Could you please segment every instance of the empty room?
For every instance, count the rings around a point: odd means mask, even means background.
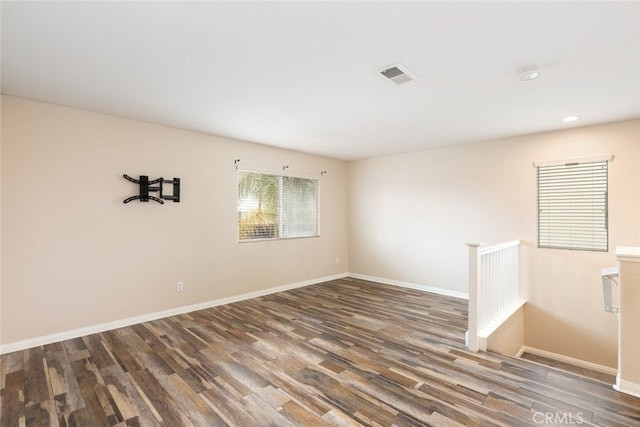
[[[1,1],[0,222],[0,426],[524,426],[549,425],[640,426],[640,2],[193,1]]]

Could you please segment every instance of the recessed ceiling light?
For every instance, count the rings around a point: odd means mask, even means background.
[[[578,116],[567,116],[562,119],[563,122],[571,122],[579,120],[581,118]]]
[[[533,68],[528,68],[523,70],[518,73],[518,76],[521,81],[529,81],[537,79],[540,75],[540,71],[538,68],[532,67]]]

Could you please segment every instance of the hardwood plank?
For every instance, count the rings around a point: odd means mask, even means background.
[[[162,424],[168,426],[194,426],[169,393],[147,369],[131,372],[130,376],[134,385],[146,398],[145,400],[151,403],[152,407],[152,411],[160,416]]]
[[[562,362],[544,357],[525,352],[521,357],[527,360],[537,362],[544,365],[556,367],[566,371],[576,373],[582,376],[596,379],[602,381],[607,381],[613,383],[615,382],[615,376],[572,365],[568,363]]]
[[[290,400],[282,405],[282,412],[284,416],[285,416],[295,424],[305,426],[318,426],[323,424],[322,419],[317,416],[312,412],[308,410],[293,400]]]
[[[0,416],[0,426],[17,426],[24,423],[25,413],[25,408],[23,394],[25,379],[24,369],[7,373],[4,381],[6,385],[2,391],[2,406],[3,410]]]
[[[100,334],[95,334],[83,337],[83,341],[92,358],[93,362],[98,369],[104,369],[117,364],[117,361],[110,350],[108,346]]]
[[[116,416],[112,409],[108,404],[108,399],[105,399],[105,392],[102,379],[99,376],[97,368],[92,363],[89,359],[80,359],[71,362],[71,366],[77,380],[80,393],[85,403],[86,411],[77,411],[70,416],[70,420],[77,422],[81,418],[89,417],[91,425],[100,426],[108,426],[115,423]]]
[[[241,404],[245,411],[245,412],[250,413],[259,420],[260,425],[266,425],[282,427],[295,427],[295,425],[286,417],[263,401],[257,396],[255,394],[251,394],[242,398]]]
[[[273,366],[270,377],[275,385],[281,390],[289,395],[296,402],[307,409],[310,413],[321,417],[332,409],[332,405],[321,396],[313,392],[312,388],[297,381],[287,373],[279,370]],[[271,367],[270,363],[266,365]]]
[[[85,409],[85,403],[82,397],[79,386],[66,351],[63,345],[57,344],[52,344],[45,347],[45,356],[48,362],[48,377],[51,382],[51,387],[54,398],[54,403],[56,408],[58,421],[60,425],[71,425],[71,420],[76,420],[78,425],[88,425],[90,421]]]
[[[53,398],[51,390],[50,384],[47,380],[46,360],[44,356],[44,347],[35,347],[23,351],[25,375],[24,394],[25,403],[27,406],[47,401]]]
[[[345,386],[335,379],[318,370],[306,368],[298,373],[295,377],[297,380],[314,388],[328,401],[336,408],[339,409],[349,416],[357,420],[366,421],[362,419],[362,414],[367,408],[372,406],[371,401],[364,398],[359,394],[355,393],[351,388]],[[377,406],[375,411],[376,415],[376,422],[386,425],[393,425],[395,421],[395,414],[387,407],[385,411],[381,406]]]
[[[538,358],[518,359],[489,352],[471,353],[464,348],[467,308],[465,300],[346,278],[79,338],[0,356],[0,427],[28,425],[77,426],[243,426],[285,425],[388,426],[438,426],[483,425],[516,426],[539,425],[540,415],[577,416],[587,426],[640,426],[640,399],[616,392],[611,388],[612,378]]]
[[[226,422],[192,389],[176,373],[159,378],[159,381],[190,420],[194,426],[210,427],[213,426],[227,426]]]
[[[67,340],[61,343],[67,353],[68,358],[72,362],[77,360],[86,359],[90,357],[90,353],[85,344],[82,338],[77,338],[73,339]]]
[[[59,419],[58,421],[55,405],[52,399],[28,405],[25,410],[25,420],[26,426],[59,427]]]
[[[153,425],[157,420],[147,404],[139,393],[137,388],[132,384],[129,378],[116,364],[102,369],[100,371],[106,387],[112,402],[120,415],[120,420],[128,424],[134,423],[145,425]]]
[[[206,403],[230,426],[250,426],[259,425],[259,421],[254,416],[260,416],[256,414],[247,413],[240,403],[240,398],[229,392],[224,383],[217,383],[216,386],[205,391],[201,394],[202,400]]]
[[[101,335],[104,340],[104,346],[114,357],[118,365],[122,368],[124,372],[136,371],[142,369],[142,366],[139,359],[130,350],[123,341],[122,336],[127,328],[122,328],[124,329],[104,332]]]

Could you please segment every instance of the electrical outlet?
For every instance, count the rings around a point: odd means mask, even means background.
[[[184,289],[184,283],[182,282],[177,282],[176,289],[177,292],[182,292]]]
[[[337,263],[335,264],[340,264],[340,257],[336,257],[335,262]]]

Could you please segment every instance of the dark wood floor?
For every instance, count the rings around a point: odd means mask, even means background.
[[[199,426],[272,426],[369,425],[373,426],[460,425],[567,425],[640,426],[640,400],[614,391],[611,387],[614,378],[594,378],[531,361],[486,353],[469,353],[463,345],[467,308],[463,300],[351,279],[343,279],[22,351],[0,356],[1,426],[43,425],[80,426],[134,425]]]

